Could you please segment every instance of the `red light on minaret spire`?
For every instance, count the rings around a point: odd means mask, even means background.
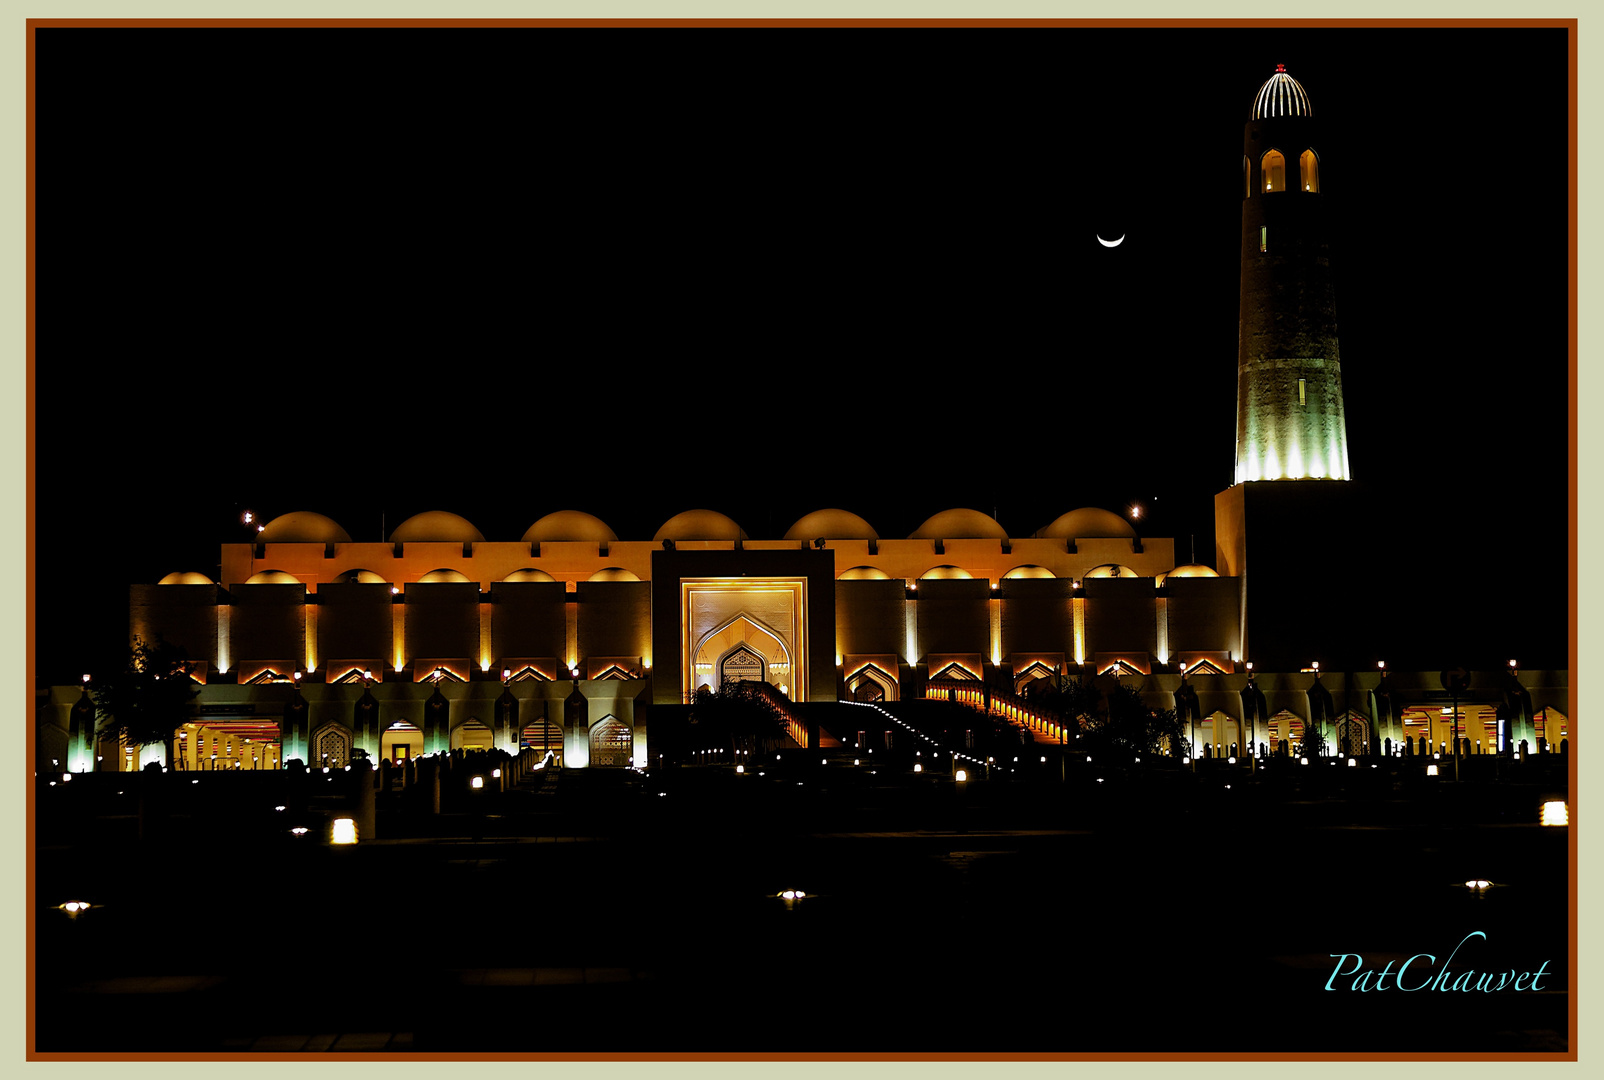
[[[1285,73],[1285,64],[1277,64],[1276,69],[1277,73]]]

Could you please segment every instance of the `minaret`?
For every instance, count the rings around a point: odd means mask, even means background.
[[[1234,483],[1290,479],[1351,479],[1346,441],[1342,387],[1324,198],[1321,190],[1322,144],[1306,91],[1278,64],[1277,72],[1258,90],[1244,131],[1242,232],[1236,449]]]

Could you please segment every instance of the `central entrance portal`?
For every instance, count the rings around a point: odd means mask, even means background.
[[[766,681],[796,701],[805,699],[807,680],[806,631],[806,578],[708,578],[682,580],[680,584],[687,698],[702,686],[713,690],[730,681]]]
[[[745,550],[741,546],[685,550],[693,543],[687,540],[652,553],[650,648],[657,652],[652,678],[653,703],[666,706],[689,705],[700,687],[712,689],[732,680],[760,679],[783,691],[793,702],[834,701],[837,691],[834,551],[800,544],[789,550]]]

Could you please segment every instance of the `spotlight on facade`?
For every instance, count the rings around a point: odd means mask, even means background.
[[[484,778],[481,776],[473,776],[470,781],[470,788],[476,790],[482,789],[484,786]]]
[[[1481,893],[1492,887],[1493,883],[1485,879],[1474,879],[1464,882],[1466,888],[1474,892]]]
[[[290,832],[294,835],[299,836],[303,836],[307,834],[309,830],[306,827],[298,826],[290,829]]]
[[[75,918],[90,908],[91,904],[81,901],[69,901],[59,905],[59,909],[66,913],[69,918]]]
[[[1562,800],[1547,800],[1542,805],[1540,815],[1540,826],[1568,826],[1568,804]]]
[[[358,833],[355,820],[351,818],[335,818],[332,825],[331,843],[338,845],[351,845],[358,843]]]

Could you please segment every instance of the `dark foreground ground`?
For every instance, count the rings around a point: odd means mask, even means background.
[[[477,815],[451,800],[440,818],[383,809],[376,839],[343,849],[289,836],[265,786],[247,796],[265,805],[242,829],[239,791],[177,805],[139,841],[136,816],[84,812],[87,790],[41,798],[36,872],[37,1052],[1083,1052],[1564,1052],[1568,1049],[1567,831],[1534,825],[1539,785],[1393,785],[1379,776],[1287,781],[1242,773],[971,784],[961,807],[951,781],[842,772],[740,778],[723,769],[673,769],[659,777],[567,773],[559,791],[510,791]],[[1547,971],[1539,991],[1353,990],[1353,975],[1327,980],[1344,952],[1378,970],[1416,954],[1409,985],[1441,971]],[[72,898],[97,905],[73,920],[54,906]],[[1475,877],[1497,883],[1478,895],[1462,884]]]

